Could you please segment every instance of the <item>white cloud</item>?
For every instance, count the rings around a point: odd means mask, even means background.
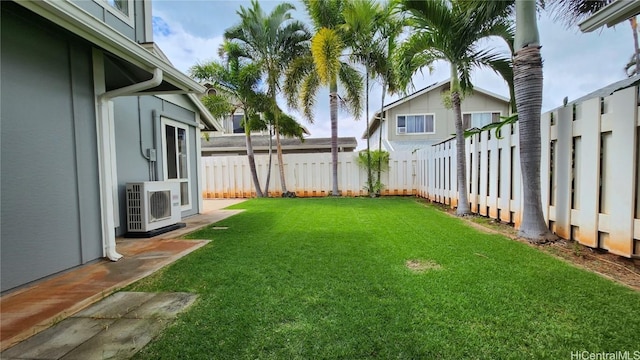
[[[219,47],[223,40],[222,36],[207,38],[196,36],[186,31],[182,24],[172,19],[170,15],[160,11],[156,11],[154,24],[163,26],[154,28],[154,40],[157,44],[167,56],[176,68],[185,73],[194,64],[211,60],[217,58],[217,52]]]

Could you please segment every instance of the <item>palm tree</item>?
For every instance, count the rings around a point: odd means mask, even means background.
[[[332,168],[332,196],[339,196],[337,171],[338,157],[338,100],[358,118],[361,108],[362,79],[358,71],[342,59],[347,48],[345,41],[345,35],[341,28],[344,23],[343,11],[345,3],[341,0],[302,0],[315,27],[316,32],[311,41],[311,49],[306,54],[295,59],[288,69],[284,89],[290,107],[301,107],[304,115],[309,121],[313,122],[313,109],[318,88],[322,85],[329,86],[329,92],[331,127]],[[346,90],[342,97],[338,95],[339,83]]]
[[[373,0],[354,0],[346,3],[343,11],[343,15],[345,22],[343,25],[344,33],[351,45],[353,62],[362,64],[365,68],[365,114],[367,134],[366,143],[367,147],[366,152],[367,187],[370,197],[375,195],[373,180],[369,127],[369,79],[375,75],[373,71],[377,63],[382,56],[381,51],[381,41],[378,30],[383,24],[383,19],[381,19],[382,9],[379,3]]]
[[[536,19],[536,3],[532,1],[515,1],[516,22],[516,34],[514,44],[514,54],[513,58],[515,98],[519,122],[519,145],[523,185],[523,208],[522,219],[519,230],[519,235],[534,242],[545,242],[554,238],[543,218],[540,189],[540,169],[541,139],[540,126],[543,77],[539,38]]]
[[[516,34],[513,47],[514,92],[518,116],[519,136],[519,147],[523,185],[523,213],[518,235],[536,243],[544,243],[558,238],[550,232],[543,216],[540,189],[540,167],[541,145],[540,123],[541,113],[543,77],[540,41],[537,24],[536,2],[527,0],[495,1],[471,0],[470,4],[474,12],[487,16],[509,16],[515,12],[516,24]],[[573,25],[583,18],[599,10],[613,0],[550,0],[550,7],[557,14],[556,19],[561,19],[568,25]]]
[[[264,112],[258,127],[252,128],[255,130],[269,130],[269,143],[271,144],[272,131],[277,128],[279,134],[285,137],[292,138],[297,138],[304,142],[304,134],[307,134],[307,131],[296,119],[282,111],[279,106],[274,107],[277,112],[277,124],[276,121],[276,115],[274,112],[273,107],[267,106]],[[271,153],[269,155],[269,162],[268,171],[263,192],[268,196],[271,174]],[[295,197],[295,192],[287,192],[282,194],[283,197]],[[270,104],[272,99],[268,98],[265,102],[265,104]],[[269,152],[271,152],[271,146],[269,148]]]
[[[296,9],[293,5],[286,3],[278,4],[268,15],[264,12],[257,0],[252,0],[250,8],[241,7],[237,13],[240,17],[240,23],[226,30],[224,35],[225,39],[238,44],[249,57],[261,65],[268,89],[267,94],[271,97],[274,108],[274,118],[278,161],[283,195],[288,195],[285,179],[279,128],[277,124],[279,120],[279,112],[276,108],[276,98],[280,88],[281,76],[289,63],[303,54],[308,45],[310,35],[303,23],[292,19],[291,11]]]
[[[251,129],[259,112],[264,111],[264,104],[271,100],[266,95],[258,90],[261,78],[261,69],[259,64],[243,61],[243,53],[239,47],[226,41],[220,48],[220,55],[225,57],[223,62],[214,61],[195,65],[190,68],[189,72],[192,77],[200,81],[208,81],[212,83],[216,93],[203,98],[203,102],[212,115],[216,117],[232,116],[242,109],[244,115],[243,124],[245,131],[248,161],[257,197],[263,197],[257,174],[253,149],[251,139]]]
[[[380,126],[378,142],[378,154],[382,154],[382,125],[384,118],[384,103],[387,92],[392,93],[398,93],[400,88],[399,81],[398,72],[394,69],[396,53],[398,49],[398,39],[402,33],[404,22],[399,16],[399,0],[389,0],[383,7],[381,15],[379,33],[380,31],[381,49],[380,56],[375,59],[375,73],[382,83],[382,87],[380,109]],[[378,156],[377,167],[376,196],[380,196],[381,188],[381,174],[383,170],[383,166],[382,157]]]
[[[408,82],[407,74],[412,74],[439,59],[449,62],[451,71],[450,96],[455,118],[456,138],[458,198],[457,215],[462,216],[470,212],[467,189],[464,132],[461,109],[462,94],[472,91],[471,72],[474,67],[488,67],[497,72],[510,84],[512,75],[509,58],[490,49],[481,49],[477,46],[479,41],[488,37],[497,36],[508,40],[512,38],[512,30],[510,22],[502,17],[484,17],[468,11],[461,1],[433,0],[429,1],[405,0],[402,5],[409,13],[409,25],[415,30],[401,47],[399,54],[404,83]]]

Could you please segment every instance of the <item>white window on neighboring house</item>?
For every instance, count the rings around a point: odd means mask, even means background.
[[[188,126],[162,117],[162,139],[164,167],[164,179],[168,181],[175,181],[180,183],[180,190],[182,210],[188,210],[192,208],[191,195],[191,190],[189,172],[190,166],[188,130]]]
[[[491,123],[500,121],[500,112],[475,112],[471,113],[463,113],[463,126],[465,129],[474,128],[480,128]]]
[[[433,114],[422,114],[418,115],[397,115],[397,134],[430,134],[435,133],[435,119]]]
[[[234,134],[244,134],[245,130],[242,124],[244,118],[244,114],[234,114],[232,118],[232,129]]]

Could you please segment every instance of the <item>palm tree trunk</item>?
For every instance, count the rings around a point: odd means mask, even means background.
[[[366,91],[365,95],[366,111],[365,118],[366,116],[367,141],[367,182],[368,192],[369,196],[373,196],[374,192],[373,185],[372,172],[371,153],[370,144],[369,121],[369,67],[367,64],[366,68],[366,72],[365,85]]]
[[[276,124],[275,130],[276,140],[277,154],[279,166],[278,165],[281,183],[282,193],[283,197],[288,195],[287,187],[286,186],[284,166],[282,150],[279,130]]]
[[[542,208],[540,187],[541,137],[540,121],[541,113],[543,76],[536,16],[536,2],[525,0],[516,0],[516,33],[514,45],[515,50],[513,62],[515,98],[519,121],[519,146],[521,169],[523,184],[523,206],[522,219],[518,234],[532,242],[542,243],[555,238],[548,228],[544,219]]]
[[[379,196],[381,195],[381,186],[382,153],[382,138],[383,124],[384,104],[385,100],[387,83],[386,80],[383,80],[382,88],[381,103],[379,125],[379,130],[378,159],[377,170],[376,195]]]
[[[283,157],[280,136],[278,118],[279,120],[279,113],[276,109],[274,112],[274,124],[276,139],[277,156],[278,160],[278,165],[280,177],[281,182],[282,196],[288,196],[288,191],[287,191],[285,175]],[[273,98],[273,102],[276,103],[275,95]]]
[[[468,215],[470,211],[468,196],[468,190],[466,164],[466,157],[464,131],[462,119],[460,94],[458,89],[457,80],[452,78],[451,91],[451,98],[455,120],[456,140],[457,172],[458,194],[458,204],[456,212],[456,215],[461,216]],[[454,70],[452,64],[452,73]]]
[[[268,198],[269,194],[269,188],[271,175],[272,161],[272,129],[270,125],[269,127],[269,139],[268,158],[269,156],[267,171],[267,176],[265,184],[265,189],[264,193]]]
[[[545,242],[550,232],[544,220],[541,203],[540,184],[541,141],[540,124],[542,96],[542,84],[543,80],[541,55],[539,46],[530,46],[517,51],[514,57],[514,79],[517,109],[518,107],[519,139],[522,177],[523,183],[523,207],[522,220],[519,231],[519,235],[528,239],[533,242]]]
[[[332,196],[340,196],[338,188],[338,127],[337,129],[338,121],[337,115],[338,108],[337,80],[333,79],[330,85],[330,108],[331,130],[331,143],[332,165]]]
[[[264,196],[261,190],[257,173],[254,154],[252,144],[250,132],[247,126],[247,130],[245,131],[246,137],[247,156],[248,156],[249,165],[257,197],[264,197]]]

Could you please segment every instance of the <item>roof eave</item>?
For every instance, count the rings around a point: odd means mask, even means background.
[[[605,25],[611,27],[636,15],[640,13],[640,2],[636,1],[629,1],[617,0],[606,6],[591,16],[580,23],[579,22],[579,27],[582,32],[591,32],[600,28]]]
[[[69,1],[42,0],[40,1],[21,1],[15,2],[69,31],[85,39],[111,53],[151,73],[156,68],[162,69],[164,76],[164,80],[172,84],[185,93],[202,93],[207,89],[143,47],[88,13]]]
[[[190,93],[188,96],[192,102],[197,108],[201,114],[201,119],[205,124],[208,130],[215,131],[224,131],[223,127],[218,119],[214,118],[209,111],[204,105],[197,97],[195,94]]]

